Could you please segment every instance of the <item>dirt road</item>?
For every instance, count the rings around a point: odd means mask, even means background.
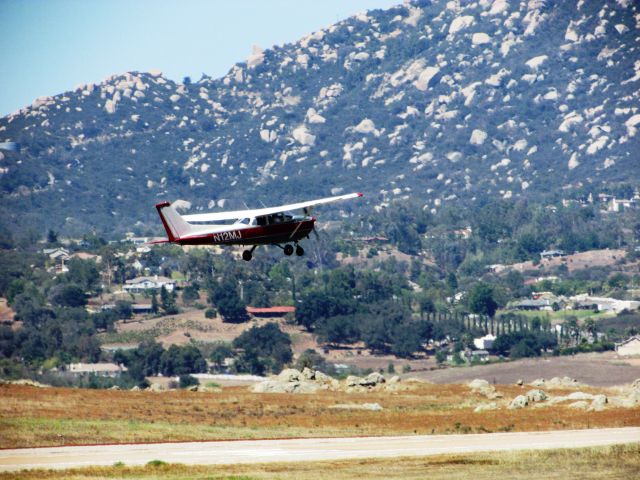
[[[120,461],[128,465],[143,465],[152,460],[160,460],[169,463],[212,465],[220,464],[312,461],[379,457],[424,456],[442,454],[539,449],[571,448],[640,442],[640,427],[559,431],[447,435],[342,438],[269,440],[200,442],[151,444],[106,445],[0,450],[0,471],[14,471],[31,468],[45,468],[62,469],[96,465],[108,466]]]

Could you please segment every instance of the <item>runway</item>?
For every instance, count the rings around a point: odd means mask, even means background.
[[[54,447],[0,450],[0,471],[15,471],[23,469],[44,468],[63,469],[90,466],[109,466],[119,461],[127,465],[143,465],[152,460],[161,460],[168,463],[211,465],[247,463],[312,461],[382,457],[423,456],[480,452],[587,447],[640,442],[640,427],[558,431],[447,435],[294,439],[140,444]]]

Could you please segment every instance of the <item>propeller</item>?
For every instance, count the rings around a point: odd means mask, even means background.
[[[303,211],[306,217],[310,217],[313,210],[313,206],[310,207],[305,207],[304,206]],[[290,236],[290,239],[295,237],[296,234],[298,230],[301,227],[302,223],[301,221],[294,230]],[[315,230],[315,222],[312,230],[316,236],[316,238],[318,238],[318,234]]]

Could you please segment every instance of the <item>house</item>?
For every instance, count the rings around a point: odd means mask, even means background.
[[[621,356],[640,356],[640,335],[634,335],[622,342],[615,345],[616,353]]]
[[[42,253],[48,256],[49,259],[62,262],[66,261],[70,258],[70,254],[67,249],[60,247],[55,248],[51,248],[43,249]]]
[[[175,289],[176,282],[169,278],[157,275],[155,276],[147,276],[137,277],[127,281],[123,288],[124,291],[131,293],[140,293],[149,290],[159,290],[164,286],[165,289],[170,292]]]
[[[487,350],[492,348],[493,344],[497,337],[491,334],[488,334],[479,338],[475,338],[473,341],[475,347],[480,350]]]
[[[247,313],[257,318],[274,318],[283,317],[289,314],[295,314],[296,307],[291,306],[276,306],[272,307],[262,308],[250,307],[246,307]]]
[[[567,256],[565,252],[561,250],[548,250],[540,253],[541,260]]]
[[[473,233],[472,227],[469,226],[459,229],[453,231],[453,233],[456,238],[463,239],[470,239]]]
[[[152,308],[152,304],[140,304],[136,303],[138,304],[132,304],[132,306],[131,306],[133,314],[147,314],[152,313],[153,309]]]
[[[80,376],[93,374],[98,376],[107,377],[116,377],[128,369],[126,367],[112,363],[102,362],[104,363],[73,363],[69,365],[67,369],[69,373]]]
[[[536,311],[552,310],[552,304],[549,299],[539,298],[541,299],[528,299],[515,303],[512,307],[517,310],[538,310]]]
[[[640,301],[626,300],[621,300],[612,298],[600,297],[593,297],[586,294],[581,294],[571,297],[571,300],[575,302],[575,308],[594,309],[604,312],[612,312],[619,313],[624,310],[636,310],[640,309]]]
[[[469,356],[465,351],[465,358],[466,356],[469,361],[474,361],[474,360],[483,362],[487,362],[489,359],[489,353],[487,350],[481,349],[479,350],[474,350],[469,352]]]

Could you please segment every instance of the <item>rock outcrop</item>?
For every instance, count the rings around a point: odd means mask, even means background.
[[[524,408],[529,405],[529,400],[527,396],[525,395],[519,395],[511,401],[508,407],[508,409],[520,409]]]
[[[306,368],[302,372],[296,369],[289,368],[284,370],[278,375],[250,387],[250,390],[256,393],[315,393],[321,390],[340,391],[351,393],[364,392],[374,390],[394,391],[412,388],[411,383],[424,383],[418,380],[410,379],[403,381],[397,376],[392,377],[388,383],[382,374],[374,372],[364,377],[351,375],[341,382],[321,372]]]
[[[468,385],[474,393],[478,393],[484,396],[489,399],[501,398],[502,394],[498,393],[494,387],[487,381],[483,379],[473,379]]]

